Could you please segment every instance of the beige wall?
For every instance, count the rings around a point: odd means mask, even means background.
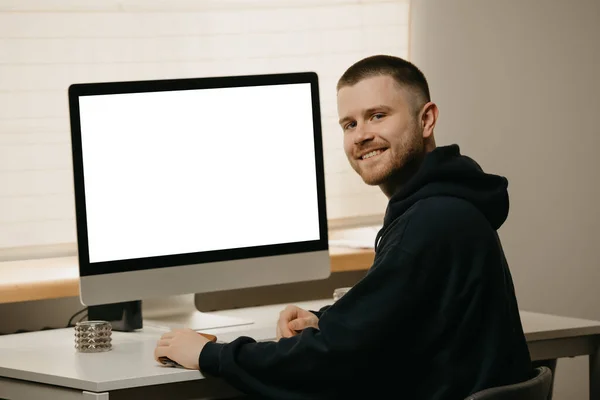
[[[528,310],[595,319],[600,319],[600,263],[597,249],[600,245],[599,181],[600,159],[597,153],[600,146],[600,50],[600,0],[414,0],[411,12],[411,59],[424,71],[431,85],[433,99],[441,109],[436,134],[439,144],[460,143],[463,152],[477,158],[486,170],[508,176],[511,201],[510,217],[500,233],[511,265],[521,307]],[[577,358],[559,362],[554,399],[587,399],[587,360]]]

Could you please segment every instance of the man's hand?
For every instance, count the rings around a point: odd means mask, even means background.
[[[319,320],[317,316],[311,312],[289,304],[285,309],[281,311],[278,319],[276,333],[276,339],[278,340],[283,337],[286,338],[296,335],[300,331],[306,328],[311,327],[318,329],[318,324]]]
[[[155,360],[160,363],[159,358],[166,357],[178,363],[185,368],[199,370],[199,355],[206,343],[212,340],[202,334],[190,329],[177,329],[162,335],[156,346],[154,354]]]

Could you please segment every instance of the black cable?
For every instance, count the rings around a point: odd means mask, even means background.
[[[75,317],[84,312],[87,310],[87,307],[86,307],[72,315],[68,322],[67,327],[68,328],[72,326],[72,322]]]
[[[78,321],[79,322],[81,322],[88,317],[88,313],[87,313],[81,317]]]

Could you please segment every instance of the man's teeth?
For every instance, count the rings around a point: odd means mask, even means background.
[[[379,154],[383,151],[381,150],[377,150],[368,153],[362,156],[363,161],[364,160]]]

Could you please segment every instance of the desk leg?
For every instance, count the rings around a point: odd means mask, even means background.
[[[595,352],[589,355],[589,396],[590,400],[600,400],[600,347],[596,347]]]

